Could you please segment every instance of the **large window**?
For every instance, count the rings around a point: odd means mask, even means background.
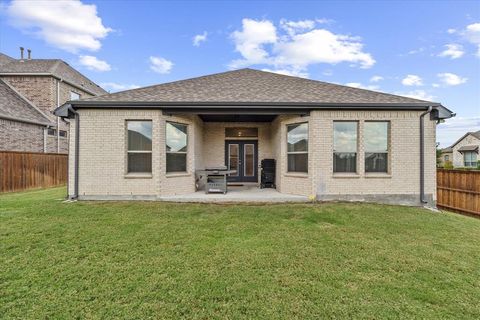
[[[187,172],[187,125],[176,123],[171,122],[167,122],[166,127],[166,172]]]
[[[371,122],[365,122],[364,127],[364,136],[365,158],[365,172],[388,172],[388,156],[389,134],[389,121],[373,121]]]
[[[128,173],[152,173],[152,121],[127,121],[128,138],[127,145],[128,162],[127,169]]]
[[[468,152],[464,152],[464,166],[467,167],[476,167],[477,165],[477,153],[472,151],[466,151]]]
[[[357,139],[358,123],[355,122],[334,121],[334,138],[333,167],[333,171],[338,173],[343,172],[351,172],[355,173],[357,170]]]
[[[288,168],[288,172],[308,172],[308,123],[300,123],[300,124],[287,125],[287,146]]]

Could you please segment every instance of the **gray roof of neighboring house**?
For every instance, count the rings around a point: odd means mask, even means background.
[[[480,130],[473,132],[468,132],[466,133],[454,143],[448,148],[452,148],[466,137],[469,135],[471,135],[475,137],[480,140]]]
[[[23,122],[32,123],[42,125],[54,125],[42,111],[38,109],[30,102],[6,82],[0,79],[0,118]]]
[[[100,95],[108,93],[99,86],[62,60],[58,59],[14,59],[1,53],[0,60],[0,75],[17,74],[48,74],[64,80],[95,95]],[[2,63],[3,60],[6,63]]]
[[[0,66],[11,62],[15,61],[15,59],[9,56],[2,53],[0,53]]]
[[[453,151],[454,150],[450,147],[445,148],[441,149],[441,152],[444,153],[452,153]]]
[[[124,91],[70,102],[74,105],[122,105],[220,105],[287,105],[330,106],[334,107],[343,106],[395,106],[441,106],[438,103],[356,88],[313,80],[250,69],[240,69],[216,74]]]
[[[460,152],[471,151],[476,151],[480,148],[479,147],[478,145],[466,145],[461,147],[457,150]]]

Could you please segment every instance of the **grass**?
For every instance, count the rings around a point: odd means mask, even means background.
[[[401,319],[410,318],[443,319],[447,318],[480,319],[480,220],[455,214],[430,212],[424,209],[366,204],[217,205],[134,202],[63,202],[64,188],[0,195],[0,318],[113,318],[266,319],[273,318],[306,319],[336,318]]]

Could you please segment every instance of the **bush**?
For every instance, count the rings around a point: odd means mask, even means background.
[[[480,170],[480,160],[477,160],[477,168],[475,169]]]
[[[453,168],[453,163],[451,161],[447,160],[446,162],[445,160],[444,167],[443,165],[444,169],[453,169],[454,167]]]

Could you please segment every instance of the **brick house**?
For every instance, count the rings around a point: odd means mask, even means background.
[[[23,51],[20,59],[15,59],[0,52],[0,150],[63,153],[68,153],[68,139],[69,123],[53,114],[54,109],[69,100],[92,97],[108,93],[63,61],[56,59],[31,59],[29,50],[29,58],[23,59]]]
[[[235,171],[229,178],[236,183],[259,183],[261,159],[276,159],[276,188],[280,193],[314,197],[320,200],[356,200],[419,205],[425,203],[434,205],[436,197],[436,151],[435,134],[437,121],[454,116],[449,110],[437,103],[250,69],[232,71],[69,102],[56,110],[57,115],[71,119],[68,193],[70,198],[101,200],[106,199],[136,199],[167,200],[173,195],[186,195],[196,192],[197,171],[210,167],[224,166]]]
[[[480,130],[475,132],[468,132],[464,134],[464,135],[448,148],[442,149],[442,154],[441,158],[443,163],[448,160],[451,161],[454,167],[477,167],[477,162],[480,158],[479,154],[480,152]]]

